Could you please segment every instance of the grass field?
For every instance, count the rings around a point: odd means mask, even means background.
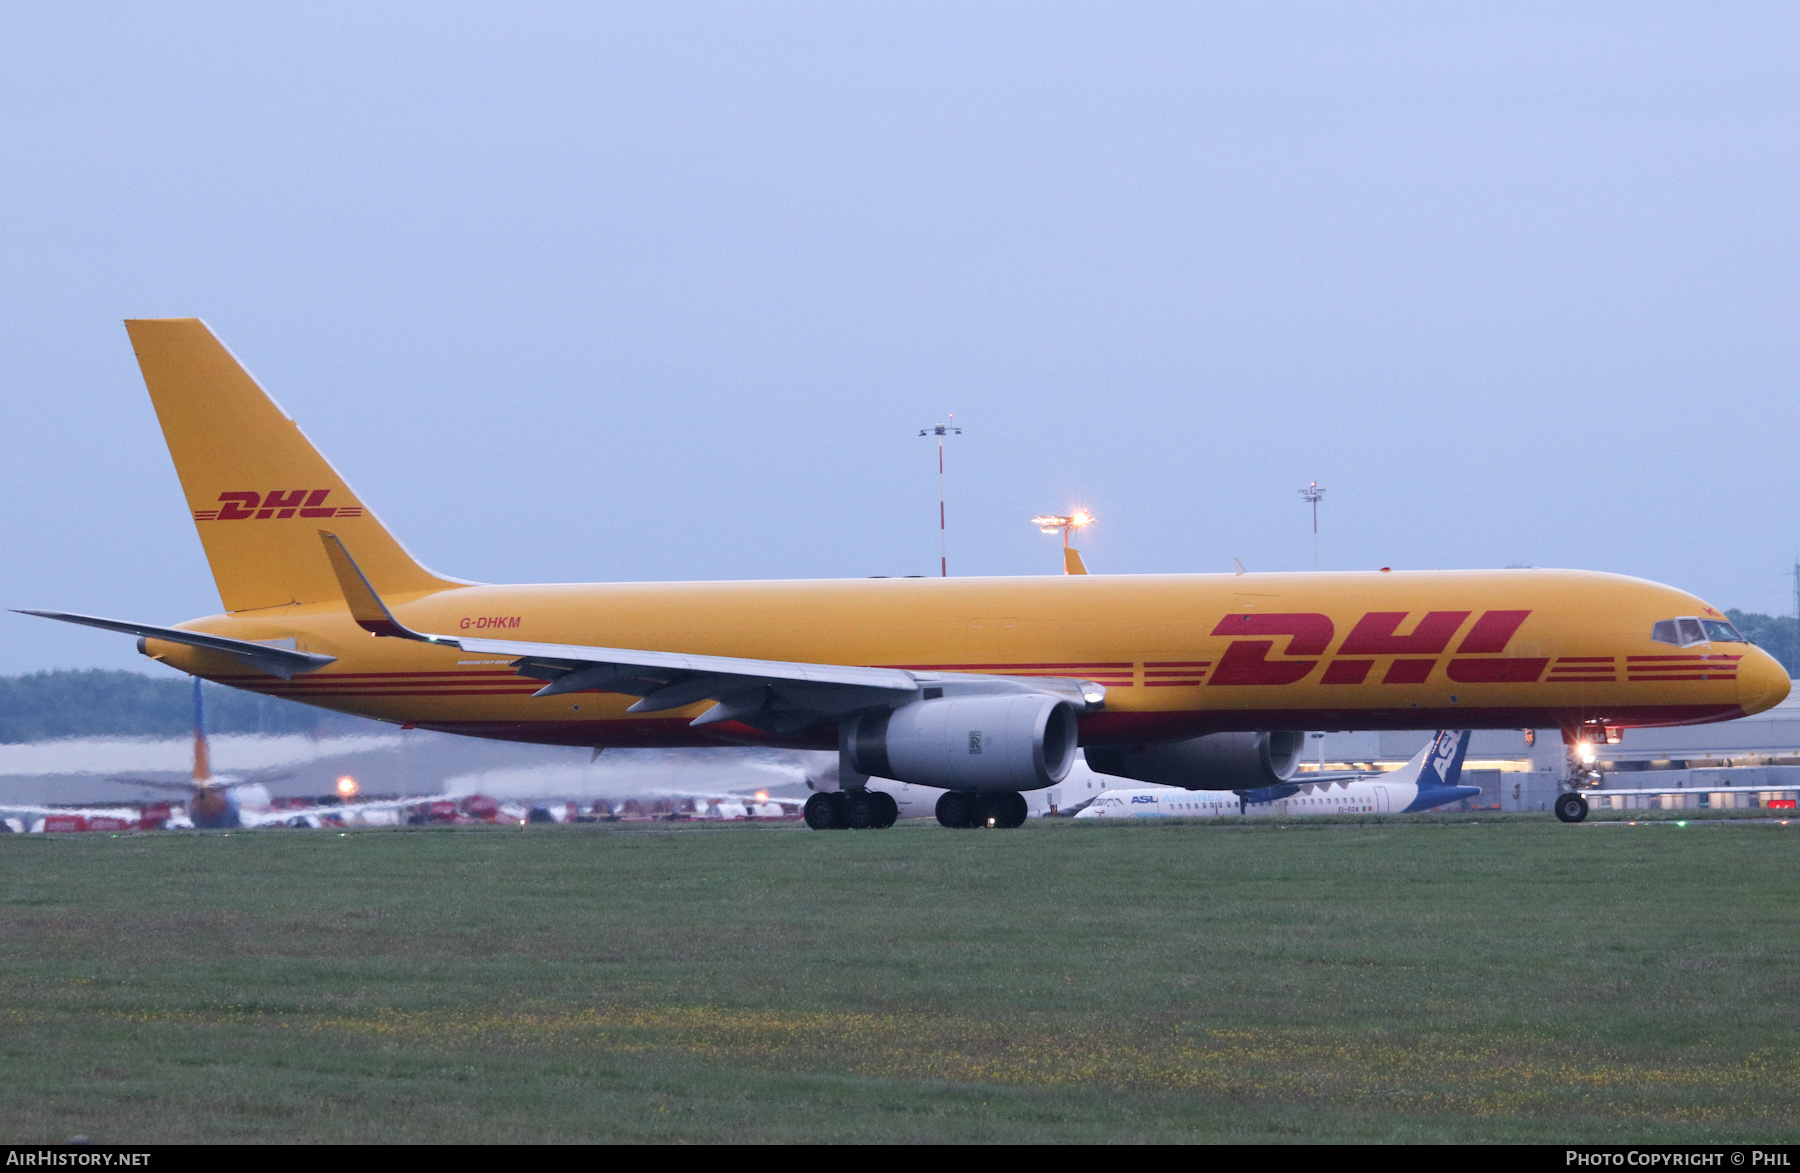
[[[956,832],[906,823],[888,832],[816,833],[791,825],[589,827],[4,837],[0,1141],[210,1141],[949,1140],[972,1141],[1635,1141],[1800,1139],[1800,823],[1708,826],[1460,816],[1372,824],[1035,823],[1017,832]]]

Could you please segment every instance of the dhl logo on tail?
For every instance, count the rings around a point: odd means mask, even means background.
[[[330,494],[331,489],[293,490],[271,490],[262,495],[254,491],[229,491],[220,493],[218,497],[221,507],[216,510],[196,510],[193,515],[196,522],[213,521],[284,519],[296,517],[311,519],[361,517],[361,506],[330,506],[322,504]]]

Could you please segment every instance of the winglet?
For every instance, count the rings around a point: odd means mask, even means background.
[[[413,631],[395,620],[366,577],[351,557],[340,539],[333,533],[320,529],[319,534],[352,616],[360,626],[374,635],[410,639],[425,642],[438,642],[432,638]]]
[[[1066,546],[1064,550],[1065,562],[1065,573],[1071,575],[1084,575],[1088,572],[1078,550]]]

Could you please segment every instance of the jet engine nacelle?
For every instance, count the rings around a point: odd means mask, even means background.
[[[911,702],[894,710],[853,719],[846,730],[843,748],[859,773],[920,785],[967,791],[1019,791],[1040,789],[1061,782],[1073,765],[1078,737],[1076,716],[1069,703],[1044,694],[1017,693],[929,699]]]
[[[1210,734],[1180,742],[1135,746],[1088,747],[1085,760],[1096,772],[1159,784],[1183,787],[1192,790],[1252,790],[1287,782],[1297,770],[1305,744],[1304,731],[1278,731],[1257,733],[1237,732]]]

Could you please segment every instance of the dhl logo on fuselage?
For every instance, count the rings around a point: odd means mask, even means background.
[[[1473,611],[1430,611],[1406,634],[1397,634],[1409,612],[1370,612],[1360,619],[1332,656],[1319,683],[1326,685],[1364,685],[1378,658],[1393,657],[1380,681],[1385,684],[1423,684]],[[1301,682],[1323,661],[1337,633],[1331,618],[1321,613],[1228,614],[1212,631],[1213,636],[1289,636],[1285,655],[1312,659],[1269,659],[1275,639],[1235,638],[1212,672],[1207,685],[1283,685]],[[1550,661],[1548,657],[1507,658],[1499,656],[1531,612],[1527,610],[1492,610],[1483,612],[1457,646],[1445,670],[1450,680],[1462,683],[1536,683]]]
[[[265,493],[250,491],[227,491],[219,494],[220,509],[214,510],[195,510],[195,521],[221,521],[285,519],[297,516],[304,518],[360,517],[363,511],[360,506],[332,506],[323,504],[331,491],[327,489],[271,490]]]

